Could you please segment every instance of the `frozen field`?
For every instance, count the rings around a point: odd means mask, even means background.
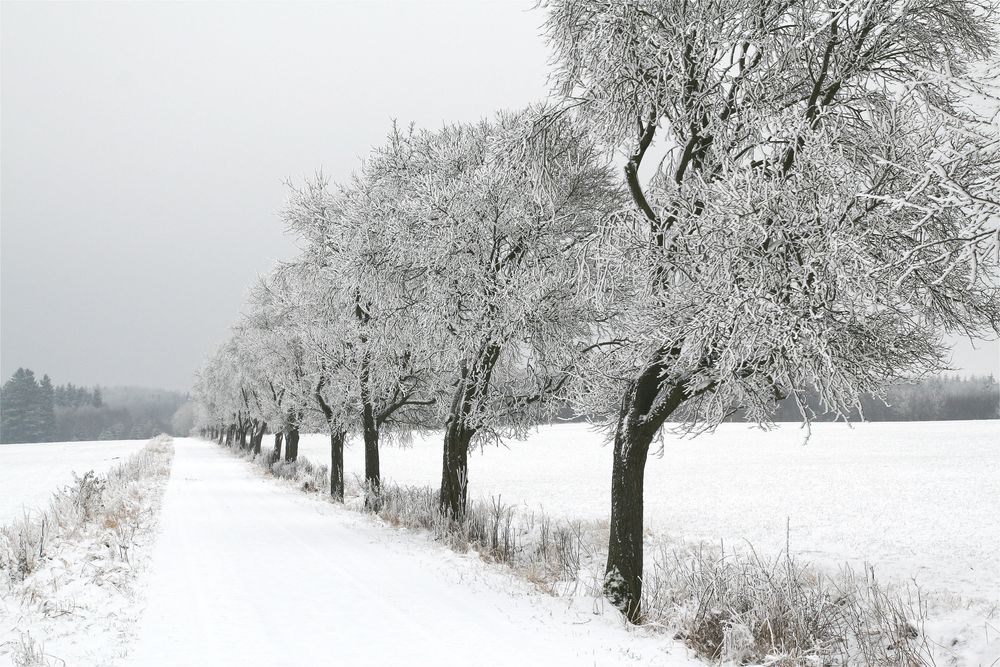
[[[646,470],[646,525],[657,534],[736,546],[750,542],[761,553],[774,554],[784,548],[788,521],[792,553],[830,568],[846,562],[873,564],[880,578],[907,581],[913,578],[925,589],[952,592],[996,602],[1000,597],[1000,425],[1000,421],[915,423],[815,424],[810,442],[803,446],[804,430],[788,424],[768,433],[741,424],[724,424],[717,432],[688,440],[669,435],[662,458],[651,457]],[[599,520],[608,518],[611,453],[601,435],[580,424],[545,426],[525,441],[510,442],[508,448],[488,447],[470,457],[470,493],[473,498],[501,495],[503,500],[566,517]],[[436,433],[417,439],[408,449],[383,445],[381,456],[382,474],[388,481],[437,487],[440,477],[441,439]],[[318,463],[329,463],[329,444],[324,435],[303,436],[299,453]],[[345,453],[347,475],[363,474],[363,449],[355,439]]]
[[[81,475],[90,470],[100,473],[139,450],[147,440],[123,440],[119,441],[13,444],[0,445],[0,524],[6,523],[26,510],[31,511],[40,505],[44,506],[57,488],[72,481],[74,471]]]

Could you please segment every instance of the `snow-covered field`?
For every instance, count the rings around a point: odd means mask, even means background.
[[[0,525],[46,504],[56,489],[73,481],[73,472],[81,475],[91,470],[101,474],[113,465],[122,462],[145,445],[146,440],[122,440],[118,441],[10,444],[0,445]]]
[[[738,546],[749,543],[760,552],[774,555],[785,547],[787,535],[793,554],[823,566],[871,563],[880,579],[907,582],[914,578],[924,590],[955,593],[996,603],[1000,596],[1000,421],[915,423],[815,424],[808,445],[799,426],[785,425],[766,433],[743,424],[724,424],[714,433],[687,440],[668,434],[662,458],[651,457],[646,472],[646,521],[650,529],[661,536]],[[487,447],[470,458],[470,496],[501,496],[503,500],[569,518],[600,520],[608,518],[611,452],[601,435],[578,423],[544,427],[524,441],[508,442],[508,448]],[[382,446],[381,463],[383,477],[404,484],[438,486],[440,477],[441,436],[435,433],[416,438],[409,448]],[[329,441],[322,435],[303,436],[299,453],[318,463],[329,463]],[[345,453],[347,474],[363,474],[363,449],[355,439]]]

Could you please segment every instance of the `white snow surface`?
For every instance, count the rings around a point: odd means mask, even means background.
[[[676,641],[623,627],[616,612],[604,610],[591,598],[556,599],[542,594],[501,567],[484,565],[474,554],[459,555],[429,541],[427,534],[385,528],[365,517],[264,475],[222,448],[203,441],[176,439],[173,469],[164,499],[147,598],[150,602],[142,618],[138,643],[126,663],[146,667],[161,665],[238,665],[245,667],[336,663],[357,666],[398,664],[471,665],[698,665]]]
[[[11,444],[0,445],[0,524],[5,524],[27,512],[32,512],[45,506],[55,490],[72,482],[74,472],[81,475],[90,470],[100,474],[117,464],[122,462],[146,445],[147,439],[133,440]]]
[[[1000,421],[814,424],[807,445],[803,428],[788,423],[768,432],[743,424],[724,424],[715,432],[688,439],[667,433],[662,457],[651,455],[646,468],[645,513],[647,527],[660,539],[723,542],[727,548],[750,544],[761,554],[775,555],[786,547],[786,532],[792,553],[824,568],[870,563],[881,580],[916,582],[926,591],[947,592],[996,604],[1000,599]],[[494,497],[561,517],[605,521],[609,515],[611,454],[602,434],[581,423],[542,427],[525,440],[508,442],[506,447],[487,446],[469,457],[470,497]],[[410,447],[381,446],[382,478],[405,484],[436,487],[440,484],[441,433],[415,437]],[[314,462],[329,464],[329,439],[322,435],[302,436],[299,453]],[[356,437],[345,452],[346,475],[364,475],[363,447]]]

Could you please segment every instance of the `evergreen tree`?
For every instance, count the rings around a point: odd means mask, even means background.
[[[0,399],[0,441],[5,443],[24,442],[37,442],[40,435],[36,407],[36,401],[39,394],[39,388],[33,373],[30,369],[19,368],[4,385]]]
[[[39,441],[46,442],[54,441],[56,430],[54,404],[54,389],[50,378],[46,373],[40,382],[34,407],[35,418],[38,426]]]

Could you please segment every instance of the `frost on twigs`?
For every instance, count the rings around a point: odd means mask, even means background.
[[[777,399],[815,388],[826,411],[846,417],[861,394],[878,394],[886,383],[939,371],[948,357],[942,334],[987,335],[1000,327],[998,259],[1000,140],[997,112],[995,9],[963,0],[776,4],[762,1],[599,3],[553,0],[541,4],[548,10],[547,36],[554,53],[554,77],[561,102],[549,116],[575,115],[625,158],[631,202],[605,221],[581,264],[603,316],[607,345],[588,357],[577,402],[596,415],[617,414],[629,382],[651,365],[662,365],[662,392],[680,384],[690,397],[670,419],[715,425],[738,407],[751,419],[767,422]],[[970,64],[993,57],[992,70]]]
[[[947,369],[946,334],[976,337],[1000,333],[1000,260],[997,243],[1000,146],[994,118],[974,107],[974,98],[990,97],[990,79],[974,73],[974,62],[996,57],[998,7],[962,0],[914,0],[774,3],[768,0],[612,3],[547,0],[546,36],[552,49],[557,105],[545,113],[553,122],[575,117],[624,161],[625,205],[601,220],[591,242],[580,246],[580,272],[595,309],[593,336],[602,344],[574,366],[576,407],[613,425],[615,447],[611,521],[616,530],[607,568],[625,575],[628,592],[642,587],[643,472],[648,448],[664,424],[675,421],[691,432],[713,428],[737,410],[760,424],[769,424],[780,400],[792,396],[806,421],[813,417],[801,394],[818,394],[820,410],[846,420],[864,395],[881,396],[885,385]],[[530,153],[540,173],[547,173],[548,149]],[[628,616],[638,616],[639,599],[631,599]]]

